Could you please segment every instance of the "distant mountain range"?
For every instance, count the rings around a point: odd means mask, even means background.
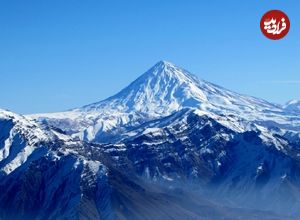
[[[68,111],[23,116],[4,110],[0,110],[0,219],[296,219],[300,212],[300,102],[295,100],[283,105],[273,104],[261,99],[239,94],[197,78],[189,72],[166,61],[160,61],[126,88],[105,100]]]

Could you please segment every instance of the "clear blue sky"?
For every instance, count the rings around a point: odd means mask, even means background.
[[[80,0],[0,0],[0,107],[21,113],[50,112],[73,108],[101,100],[117,92],[136,78],[159,60],[168,60],[189,70],[200,78],[210,81],[232,90],[262,98],[278,103],[283,103],[291,99],[300,98],[300,2],[296,0],[250,0],[246,1],[220,0],[177,1],[173,0],[118,0]],[[291,29],[289,34],[284,40],[272,41],[267,39],[260,33],[259,24],[261,16],[270,9],[281,9],[287,13],[291,21]]]

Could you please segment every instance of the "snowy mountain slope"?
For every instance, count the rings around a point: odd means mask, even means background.
[[[74,137],[78,137],[83,140],[102,142],[109,141],[113,136],[118,136],[129,128],[136,126],[153,119],[166,116],[181,109],[189,107],[199,109],[205,114],[217,120],[227,126],[238,131],[242,131],[247,130],[248,123],[254,121],[263,126],[274,126],[299,131],[300,127],[300,116],[287,111],[278,105],[272,104],[263,100],[233,92],[203,80],[199,80],[189,72],[174,65],[168,62],[161,61],[124,89],[117,94],[105,100],[69,111],[59,113],[39,114],[31,116],[63,130]],[[232,121],[228,120],[230,117]]]
[[[84,195],[81,188],[85,182],[94,182],[100,184],[105,187],[106,170],[105,166],[98,161],[91,161],[80,155],[76,152],[76,148],[80,147],[84,143],[73,141],[70,137],[46,127],[44,127],[33,121],[23,116],[18,115],[8,111],[0,110],[0,150],[1,154],[0,163],[0,219],[48,219],[71,218],[78,215],[78,206],[82,203],[81,195]],[[100,210],[100,207],[95,206],[101,214],[105,214],[106,210]],[[107,199],[103,196],[99,201]]]
[[[1,172],[8,174],[10,173],[23,164],[27,161],[38,157],[47,151],[42,145],[43,142],[50,141],[50,137],[40,128],[38,124],[33,121],[29,120],[23,116],[18,115],[4,110],[0,110],[0,166]]]
[[[229,219],[270,219],[279,219],[283,217],[272,213],[257,210],[239,209],[231,208],[213,203],[199,196],[187,191],[169,188],[144,181],[135,170],[123,168],[130,167],[130,163],[122,164],[116,157],[106,153],[107,147],[100,147],[94,144],[85,143],[73,140],[69,137],[48,127],[43,126],[25,117],[0,109],[0,146],[2,158],[0,162],[2,171],[0,175],[0,219],[87,219],[91,220],[108,219],[219,219],[225,217]],[[172,120],[168,119],[163,123],[166,127],[170,122],[179,123],[174,115]],[[202,128],[207,123],[205,118],[200,127],[191,125],[195,131]],[[186,110],[176,116],[181,116],[189,114],[190,110]],[[8,164],[12,169],[4,169]],[[284,216],[285,220],[294,218]],[[133,158],[124,158],[127,162]],[[134,157],[138,151],[131,155]],[[210,139],[215,139],[213,134]],[[185,172],[184,168],[179,172]],[[140,165],[136,164],[138,170]],[[164,153],[168,153],[167,148]]]
[[[291,214],[298,214],[300,198],[298,194],[300,187],[300,146],[298,142],[291,141],[282,136],[275,130],[264,131],[260,126],[253,125],[252,131],[237,132],[226,127],[208,116],[199,114],[197,110],[185,109],[168,117],[148,122],[130,131],[120,143],[101,146],[101,149],[112,158],[120,169],[135,173],[151,182],[155,182],[173,187],[182,186],[198,189],[209,198],[213,197],[222,204],[231,204],[263,210],[276,210],[280,213]]]
[[[285,110],[299,115],[300,113],[300,100],[292,100],[288,102],[282,107],[285,109]]]

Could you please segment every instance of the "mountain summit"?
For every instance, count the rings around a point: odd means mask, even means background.
[[[150,69],[121,91],[115,95],[105,100],[89,105],[83,107],[82,109],[86,111],[93,111],[109,107],[109,108],[120,109],[125,112],[129,113],[133,111],[154,115],[161,116],[161,114],[169,114],[174,111],[181,109],[183,107],[196,107],[198,104],[207,100],[205,95],[198,86],[199,82],[197,78],[190,73],[176,66],[169,62],[164,61],[160,61]]]
[[[115,95],[105,100],[91,104],[65,112],[57,113],[33,115],[32,117],[36,118],[65,131],[66,133],[84,140],[107,141],[113,136],[120,136],[125,131],[146,122],[173,114],[173,113],[185,108],[192,108],[197,109],[198,113],[202,115],[206,115],[220,122],[220,123],[237,131],[244,131],[252,122],[258,123],[262,125],[271,123],[279,127],[291,127],[290,118],[293,117],[293,122],[292,127],[300,126],[300,121],[299,117],[291,116],[281,106],[270,103],[264,100],[236,93],[211,83],[199,79],[187,71],[169,62],[164,61],[160,61],[125,88]]]

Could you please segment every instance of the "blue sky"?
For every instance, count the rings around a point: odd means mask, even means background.
[[[50,112],[65,110],[101,100],[117,92],[144,72],[159,60],[167,60],[185,68],[201,78],[238,92],[266,99],[280,104],[294,98],[300,99],[300,2],[296,0],[251,0],[247,1],[219,0],[194,1],[158,0],[118,0],[80,0],[0,0],[0,107],[21,113]],[[279,41],[268,40],[260,33],[259,24],[261,16],[270,9],[280,9],[287,13],[291,21],[291,30],[287,37]]]

